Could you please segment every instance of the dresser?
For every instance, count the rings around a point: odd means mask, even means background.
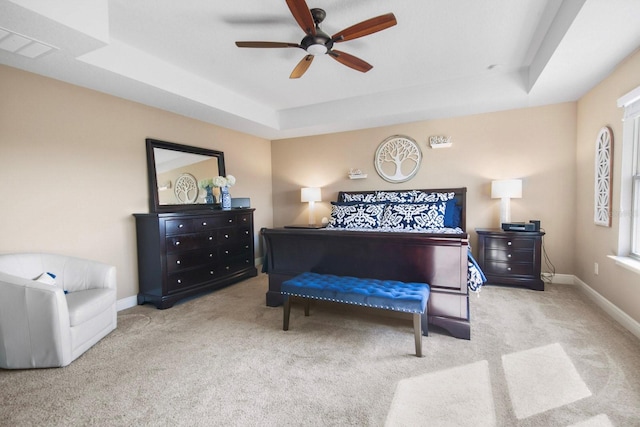
[[[138,304],[151,303],[162,310],[171,307],[176,301],[203,291],[217,289],[250,277],[258,275],[254,260],[253,209],[234,209],[232,210],[205,210],[168,213],[134,214],[136,222],[139,285]]]
[[[512,285],[525,287],[536,290],[544,290],[544,283],[541,278],[542,239],[545,233],[541,231],[531,232],[506,232],[500,229],[476,229],[478,236],[478,262],[489,283]]]

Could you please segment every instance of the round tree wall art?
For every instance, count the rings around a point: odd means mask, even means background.
[[[417,172],[420,166],[422,159],[422,154],[416,142],[411,138],[406,136],[396,135],[385,139],[376,150],[374,162],[377,173],[385,180],[392,183],[400,183],[410,180]]]
[[[595,161],[595,194],[594,221],[596,225],[610,227],[611,225],[611,196],[612,174],[612,163],[613,135],[611,129],[605,126],[600,131],[596,140]]]

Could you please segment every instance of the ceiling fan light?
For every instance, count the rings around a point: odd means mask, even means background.
[[[308,53],[315,56],[318,55],[326,54],[328,50],[326,46],[323,44],[313,44],[309,46],[308,46],[306,50]]]

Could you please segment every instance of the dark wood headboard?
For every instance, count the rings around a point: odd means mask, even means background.
[[[466,195],[467,187],[463,187],[459,188],[450,188],[428,189],[379,190],[357,191],[339,191],[337,201],[339,202],[344,201],[344,194],[374,194],[378,191],[396,192],[419,191],[429,193],[455,193],[456,204],[461,208],[460,228],[466,232]]]

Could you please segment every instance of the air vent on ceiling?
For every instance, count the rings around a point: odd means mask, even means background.
[[[0,49],[21,55],[32,59],[37,58],[53,50],[57,50],[58,48],[44,43],[4,28],[0,27]]]

